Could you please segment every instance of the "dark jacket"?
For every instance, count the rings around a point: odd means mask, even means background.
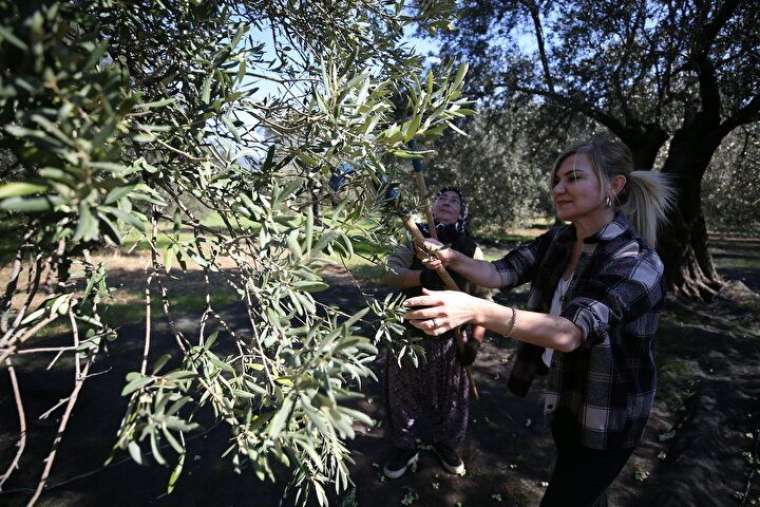
[[[618,213],[613,221],[585,241],[573,278],[562,303],[561,315],[576,324],[582,333],[583,345],[570,353],[554,352],[547,385],[547,409],[555,411],[554,423],[563,430],[563,436],[590,448],[605,449],[634,447],[639,442],[653,404],[656,386],[654,343],[658,317],[664,301],[663,265],[658,256],[631,228],[624,214]],[[567,264],[576,237],[574,227],[570,225],[552,229],[538,238],[515,249],[494,263],[502,278],[502,288],[510,288],[529,281],[532,285],[527,310],[548,313],[554,290]],[[510,390],[523,397],[532,383],[544,348],[522,343],[509,382]]]

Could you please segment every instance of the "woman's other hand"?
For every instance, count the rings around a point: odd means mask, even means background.
[[[432,291],[422,288],[423,295],[411,298],[405,301],[404,305],[408,308],[415,308],[405,313],[404,318],[413,326],[429,335],[438,336],[473,320],[478,310],[478,305],[484,301],[462,292],[450,291]]]

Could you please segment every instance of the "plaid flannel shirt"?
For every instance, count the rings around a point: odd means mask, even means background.
[[[654,341],[658,316],[664,301],[663,265],[656,252],[645,244],[633,231],[621,212],[594,236],[586,239],[573,278],[563,299],[561,315],[576,324],[582,333],[583,344],[569,354],[555,351],[550,369],[545,403],[547,410],[553,412],[555,432],[591,448],[600,449],[628,448],[638,445],[653,404],[656,386],[656,370],[654,358]],[[576,236],[574,225],[556,227],[532,241],[518,247],[494,263],[502,278],[502,288],[511,288],[526,282],[532,282],[527,310],[548,313],[555,288],[567,265]],[[509,381],[509,389],[519,396],[525,396],[536,373],[544,348],[522,342]]]

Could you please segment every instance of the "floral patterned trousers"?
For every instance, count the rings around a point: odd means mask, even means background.
[[[469,410],[469,384],[465,371],[456,356],[456,341],[453,335],[448,334],[440,337],[427,337],[422,341],[426,356],[420,357],[418,369],[408,359],[400,365],[396,357],[389,352],[385,359],[385,435],[394,447],[406,449],[416,448],[416,440],[433,443],[443,443],[455,449],[462,441],[466,432]]]

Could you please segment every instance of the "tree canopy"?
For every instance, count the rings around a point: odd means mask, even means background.
[[[417,22],[432,30],[448,22],[449,4],[404,6],[404,2],[168,1],[117,2],[103,1],[0,2],[0,149],[3,154],[0,219],[11,225],[0,321],[0,361],[11,378],[21,431],[18,452],[0,481],[0,486],[13,473],[24,450],[26,412],[15,369],[34,353],[34,336],[46,327],[65,322],[72,344],[54,351],[73,362],[72,393],[56,410],[64,411],[31,504],[42,494],[79,392],[103,351],[140,339],[143,352],[140,369],[129,374],[121,394],[130,399],[114,451],[127,450],[138,464],[150,458],[173,467],[169,491],[182,470],[187,447],[185,436],[199,428],[199,419],[224,423],[232,434],[227,456],[236,469],[250,468],[261,478],[272,477],[275,462],[291,468],[296,501],[305,502],[312,494],[324,505],[328,483],[340,491],[348,484],[345,439],[353,436],[355,422],[371,423],[365,415],[346,406],[362,379],[372,376],[368,364],[379,341],[389,341],[401,330],[394,300],[367,301],[367,308],[352,316],[319,304],[311,294],[326,287],[319,270],[322,253],[375,255],[397,227],[384,207],[384,182],[404,179],[411,139],[430,140],[441,134],[452,119],[471,114],[461,93],[466,67],[423,76],[420,58],[402,43],[403,28]],[[148,245],[151,261],[144,278],[145,331],[142,336],[120,336],[103,315],[109,304],[109,271],[92,255],[105,246],[128,249],[141,242]],[[176,323],[175,295],[167,287],[168,277],[183,277],[192,266],[203,271],[206,303],[191,334]],[[249,324],[242,329],[229,325],[216,302],[212,275],[219,276],[245,309]],[[159,316],[168,325],[174,344],[172,354],[155,358],[150,344]],[[338,196],[327,184],[336,167],[350,161],[355,172]],[[377,316],[374,338],[362,337],[358,327],[371,308]],[[219,227],[203,223],[202,214],[218,217]],[[413,354],[404,340],[395,338],[392,345]]]

